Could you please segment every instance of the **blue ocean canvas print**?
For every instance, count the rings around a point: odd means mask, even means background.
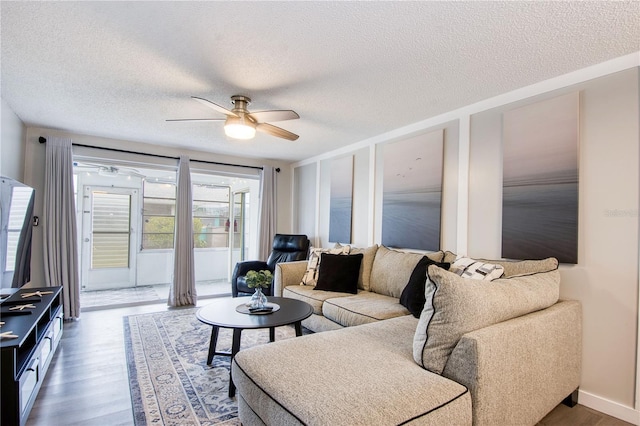
[[[383,191],[382,214],[382,244],[389,247],[406,248],[433,251],[440,250],[440,240],[443,158],[443,131],[440,130],[386,145],[383,151]]]
[[[353,155],[332,160],[331,166],[330,183],[330,206],[329,241],[348,244],[351,243],[352,213],[353,179]]]
[[[555,256],[561,263],[578,263],[578,128],[579,98],[576,92],[505,112],[503,124],[504,155],[502,229],[502,257],[512,259],[538,259]]]

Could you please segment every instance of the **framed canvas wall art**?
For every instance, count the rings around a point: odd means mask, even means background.
[[[562,263],[577,263],[578,249],[578,145],[579,93],[575,92],[505,112],[503,116],[503,139],[504,147],[502,231],[502,257],[512,259],[538,259],[554,256]]]
[[[331,164],[330,181],[330,206],[329,241],[347,244],[351,244],[352,216],[353,184],[353,155],[332,160]]]
[[[389,247],[406,248],[434,251],[440,249],[441,206],[443,165],[443,130],[436,131],[385,145],[382,150],[383,160],[382,244]]]

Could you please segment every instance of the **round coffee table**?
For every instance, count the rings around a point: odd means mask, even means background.
[[[210,342],[207,361],[207,365],[211,364],[215,355],[230,356],[231,361],[240,348],[241,334],[243,329],[252,329],[269,328],[269,339],[272,343],[275,339],[275,327],[294,324],[296,336],[302,336],[301,321],[309,317],[313,312],[313,308],[307,303],[294,299],[278,297],[267,297],[268,302],[278,304],[281,309],[268,314],[247,314],[238,312],[236,309],[239,305],[248,303],[251,297],[243,297],[235,298],[228,297],[217,299],[197,311],[196,316],[198,320],[213,327]],[[228,328],[233,329],[232,347],[231,352],[220,352],[216,351],[219,328]],[[229,397],[233,397],[235,393],[235,386],[230,374]]]

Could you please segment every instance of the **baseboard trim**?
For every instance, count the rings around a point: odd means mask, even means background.
[[[582,390],[580,389],[578,403],[582,405],[593,409],[625,421],[637,426],[640,425],[640,412],[630,407],[628,407]]]

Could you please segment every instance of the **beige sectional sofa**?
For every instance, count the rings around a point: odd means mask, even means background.
[[[274,282],[274,294],[304,300],[313,306],[315,313],[302,324],[317,333],[244,350],[237,354],[232,364],[232,375],[238,391],[239,416],[244,425],[472,425],[533,425],[565,398],[576,400],[581,370],[581,305],[576,301],[558,301],[559,276],[556,260],[513,262],[495,261],[504,267],[504,277],[490,282],[468,280],[434,266],[429,266],[428,297],[420,318],[415,318],[398,300],[416,264],[425,254],[406,253],[375,246],[351,251],[364,254],[356,294],[323,291],[299,285],[307,267],[304,261],[277,265]],[[434,261],[454,262],[456,255],[437,251],[426,255]]]
[[[399,303],[400,296],[415,266],[424,254],[395,251],[378,245],[363,249],[352,249],[350,254],[362,253],[363,257],[358,284],[358,291],[357,295],[317,290],[310,286],[299,285],[307,268],[307,261],[277,264],[274,280],[274,295],[297,299],[309,303],[314,309],[312,316],[301,323],[307,328],[315,332],[339,329],[345,327],[370,323],[397,317],[409,315],[409,311]],[[425,254],[436,262],[443,260],[443,252]]]

